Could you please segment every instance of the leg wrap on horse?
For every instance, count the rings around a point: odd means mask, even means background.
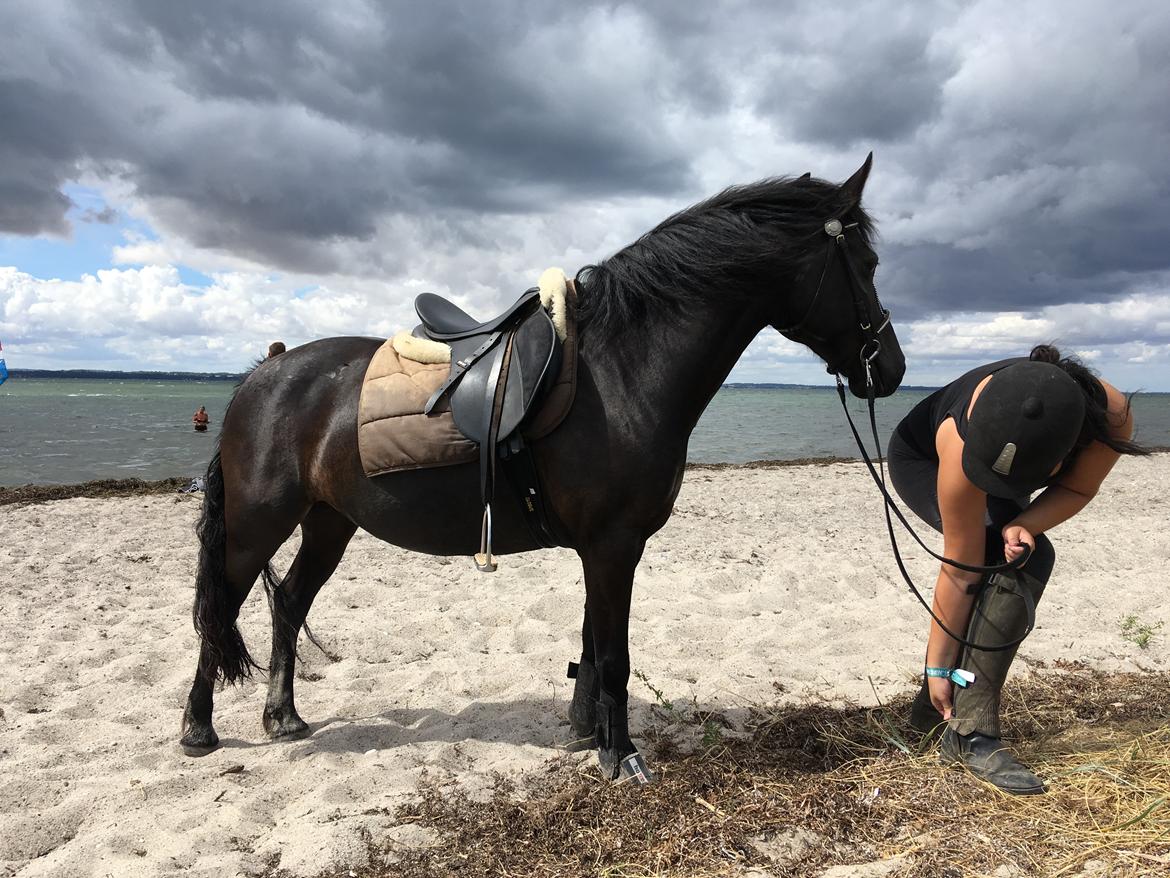
[[[629,737],[627,705],[617,703],[610,694],[602,691],[595,703],[596,716],[595,729],[595,738],[599,753],[599,762],[603,776],[609,779],[617,779],[620,774],[620,762],[634,749]]]
[[[657,779],[629,737],[628,706],[616,702],[610,694],[602,691],[596,701],[596,742],[598,746],[599,764],[602,773],[607,779],[632,782],[636,784],[649,784]]]
[[[976,598],[966,639],[976,643],[994,646],[1016,639],[1025,632],[1028,620],[1028,603],[1038,604],[1045,588],[1047,576],[1042,580],[1028,572],[1026,568],[993,575]],[[962,736],[977,732],[992,738],[1000,738],[1000,705],[1002,688],[1019,646],[1005,650],[992,652],[967,648],[963,651],[959,666],[976,674],[976,681],[964,689],[957,689],[954,696],[954,730]]]
[[[602,692],[596,703],[596,720],[595,729],[598,746],[603,749],[620,749],[628,751],[632,745],[629,738],[627,705],[618,703],[607,693]]]
[[[569,720],[574,733],[583,738],[595,735],[597,720],[597,711],[598,677],[595,665],[583,657],[580,663],[570,663],[567,677],[575,679],[574,691],[569,710]]]

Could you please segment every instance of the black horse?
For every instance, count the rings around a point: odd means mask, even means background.
[[[703,411],[751,340],[768,325],[811,348],[836,373],[846,375],[852,394],[886,396],[898,389],[905,359],[872,285],[877,259],[869,243],[873,223],[859,205],[871,158],[862,167],[842,186],[809,177],[773,179],[731,189],[671,217],[611,258],[578,272],[579,381],[573,406],[562,425],[532,448],[554,531],[582,560],[586,590],[581,660],[569,718],[577,735],[594,738],[605,776],[618,777],[623,761],[638,754],[627,731],[628,624],[633,576],[648,538],[666,523],[683,479],[688,439]],[[314,598],[335,569],[357,527],[405,549],[436,555],[468,555],[476,550],[481,515],[476,464],[365,477],[357,453],[357,406],[363,374],[380,340],[346,337],[318,340],[261,363],[239,386],[224,417],[219,451],[210,464],[199,534],[201,545],[194,615],[202,646],[184,717],[183,749],[192,756],[211,752],[219,743],[211,721],[216,677],[235,684],[256,667],[236,626],[237,613],[261,573],[272,597],[273,639],[263,726],[272,739],[300,738],[310,732],[293,705],[295,644]],[[500,503],[494,521],[496,551],[506,553],[538,549],[517,507]],[[269,561],[300,524],[302,544],[286,576],[277,582]]]

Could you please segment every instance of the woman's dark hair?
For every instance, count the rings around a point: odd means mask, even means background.
[[[1147,455],[1152,453],[1150,449],[1129,440],[1119,439],[1110,435],[1107,397],[1104,388],[1093,371],[1086,366],[1076,357],[1062,357],[1060,351],[1052,345],[1041,344],[1032,349],[1029,360],[1057,365],[1076,382],[1085,395],[1085,419],[1073,452],[1073,456],[1094,441],[1098,441],[1118,453],[1128,455]],[[1126,396],[1126,412],[1128,413],[1132,394]]]

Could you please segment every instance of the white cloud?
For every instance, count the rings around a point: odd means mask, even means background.
[[[174,266],[149,266],[143,268],[102,270],[79,281],[43,280],[11,268],[0,268],[0,331],[12,366],[32,368],[150,368],[192,371],[239,371],[264,352],[270,342],[278,338],[290,345],[332,335],[371,335],[385,337],[414,324],[412,297],[424,287],[417,279],[392,287],[355,279],[343,287],[325,283],[305,290],[298,279],[247,272],[221,272],[207,288],[184,284]],[[969,313],[895,324],[908,360],[907,383],[937,385],[980,363],[1025,354],[1035,343],[1051,342],[1084,358],[1110,380],[1129,389],[1170,390],[1170,292],[1149,290],[1115,302],[1052,306],[1034,313]],[[831,384],[823,366],[809,351],[766,328],[748,348],[730,376],[730,381]],[[499,292],[470,285],[458,299],[473,312],[486,316]]]
[[[148,363],[154,368],[193,371],[239,371],[264,352],[271,341],[279,338],[291,346],[327,335],[388,335],[408,321],[403,303],[391,300],[384,290],[369,284],[366,289],[342,291],[320,286],[301,293],[292,282],[254,273],[218,273],[208,288],[184,284],[173,266],[149,266],[138,269],[108,269],[75,281],[42,280],[12,268],[0,268],[0,336],[6,340],[10,366],[33,368],[93,367],[135,369]]]

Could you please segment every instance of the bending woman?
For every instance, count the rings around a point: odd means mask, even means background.
[[[1057,348],[1037,346],[1029,357],[1004,360],[974,369],[919,403],[896,428],[888,447],[889,470],[897,493],[919,518],[944,535],[944,556],[969,565],[989,565],[1017,559],[1028,545],[1033,553],[1020,570],[982,577],[942,564],[934,591],[933,610],[949,629],[980,645],[997,646],[1019,638],[1027,628],[1028,605],[1038,602],[1053,569],[1056,554],[1045,533],[1080,512],[1094,496],[1121,455],[1150,453],[1132,441],[1133,423],[1127,398],[1075,359],[1061,357]],[[932,621],[923,684],[912,708],[911,723],[922,732],[932,732],[947,722],[941,742],[943,760],[965,764],[974,774],[1013,794],[1044,793],[1045,785],[1000,742],[1000,693],[1016,650],[987,651],[964,648]],[[964,687],[953,684],[955,668],[974,673],[975,681]]]

